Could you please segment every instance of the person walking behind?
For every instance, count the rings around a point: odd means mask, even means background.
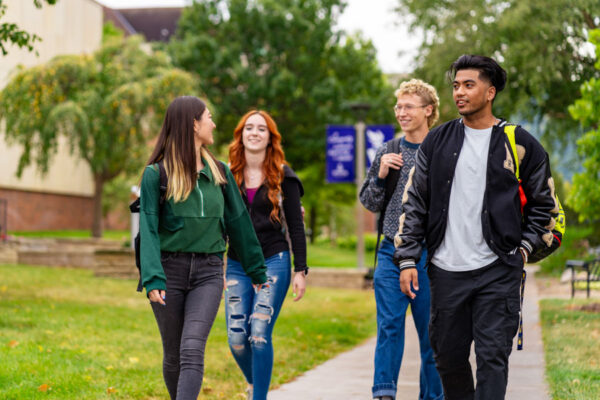
[[[548,156],[537,140],[521,127],[515,129],[516,153],[514,157],[505,121],[495,117],[492,111],[493,101],[505,86],[507,75],[496,61],[488,57],[476,55],[463,55],[452,64],[448,74],[452,82],[454,100],[461,118],[445,123],[431,131],[419,149],[403,206],[404,211],[395,241],[396,248],[394,259],[399,266],[402,291],[412,299],[420,297],[424,284],[416,266],[422,257],[421,249],[424,239],[428,248],[427,261],[431,292],[431,313],[430,337],[446,400],[465,399],[493,400],[505,398],[508,373],[508,360],[519,324],[520,294],[524,264],[530,255],[547,246],[546,238],[552,239],[551,230],[554,226],[558,205],[555,201]],[[475,389],[469,358],[470,348],[474,340],[475,344],[477,385]],[[521,183],[528,203],[522,212],[516,166],[520,167]]]
[[[291,247],[294,257],[294,270],[293,285],[294,301],[300,300],[305,292],[305,277],[308,271],[306,260],[306,242],[300,198],[303,194],[302,184],[292,169],[287,165],[281,145],[281,136],[273,119],[267,112],[257,110],[246,113],[240,120],[234,131],[234,138],[229,147],[229,160],[232,173],[240,190],[262,248],[267,268],[268,286],[258,293],[253,290],[251,281],[242,270],[243,261],[236,248],[230,248],[227,257],[226,284],[227,288],[225,298],[229,347],[248,384],[247,393],[249,399],[266,400],[271,379],[273,364],[272,332],[291,281],[290,244],[286,237],[291,241]]]
[[[429,341],[428,328],[430,313],[429,289],[427,281],[425,258],[426,250],[422,250],[423,254],[417,268],[419,278],[423,283],[419,291],[419,296],[413,299],[400,291],[399,270],[393,262],[394,245],[393,238],[398,230],[399,218],[402,212],[402,198],[410,169],[414,166],[415,155],[425,137],[438,118],[439,99],[436,90],[430,85],[420,80],[414,79],[401,83],[396,93],[395,116],[405,136],[388,141],[378,151],[360,191],[360,202],[371,211],[380,213],[380,223],[382,218],[384,239],[377,253],[377,264],[374,274],[374,286],[377,314],[377,343],[375,351],[375,362],[374,383],[372,388],[373,398],[380,399],[396,399],[397,383],[404,350],[406,313],[409,303],[419,338],[421,361],[419,399],[441,399],[443,395],[440,379],[435,367],[432,350]]]
[[[197,400],[202,382],[206,340],[217,313],[223,290],[223,254],[226,248],[224,235],[228,235],[230,244],[242,261],[248,278],[259,292],[267,279],[263,256],[249,216],[243,203],[233,177],[227,166],[214,158],[207,148],[213,141],[214,124],[209,110],[200,98],[185,96],[177,98],[169,105],[157,143],[144,171],[141,183],[140,214],[140,250],[142,283],[148,294],[161,336],[163,347],[163,375],[171,399],[184,400]],[[167,176],[166,198],[161,199],[162,174]]]

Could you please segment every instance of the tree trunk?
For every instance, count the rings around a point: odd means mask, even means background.
[[[94,185],[93,210],[92,237],[97,238],[102,237],[103,229],[102,222],[103,224],[102,205],[103,188],[105,181],[102,176],[96,175],[94,178]]]

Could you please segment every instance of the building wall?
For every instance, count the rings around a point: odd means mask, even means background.
[[[48,174],[41,174],[33,164],[26,168],[20,178],[16,176],[17,168],[22,149],[20,145],[8,145],[2,136],[0,140],[0,188],[53,193],[84,196],[92,196],[94,191],[93,178],[88,166],[85,162],[71,155],[67,141],[64,137],[59,138],[59,144],[57,152],[51,159]]]
[[[7,189],[0,188],[0,198],[7,200],[7,230],[12,231],[25,231],[71,229],[87,230],[91,229],[92,213],[92,199],[88,196],[81,196]]]
[[[91,225],[91,197],[93,193],[93,180],[89,167],[75,156],[70,154],[65,139],[61,138],[58,152],[52,159],[48,173],[44,175],[39,174],[33,166],[26,168],[19,179],[15,175],[22,148],[18,145],[10,145],[6,143],[1,125],[0,128],[0,197],[9,199],[8,212],[9,216],[8,230],[64,229],[88,229]],[[1,22],[14,22],[22,29],[40,36],[43,40],[33,45],[38,54],[13,46],[7,46],[8,55],[0,57],[0,89],[5,86],[18,65],[29,67],[45,63],[57,55],[93,53],[101,44],[103,19],[103,6],[92,0],[61,0],[51,7],[46,2],[40,10],[35,7],[32,0],[5,0],[6,13]]]
[[[40,10],[35,7],[33,0],[3,0],[7,7],[1,22],[7,23],[12,22],[28,32],[37,34],[43,40],[34,44],[36,50],[39,55],[16,46],[7,46],[8,55],[1,58],[0,69],[0,87],[4,87],[7,82],[10,73],[17,65],[22,64],[27,67],[42,64],[57,55],[91,53],[100,46],[102,37],[103,10],[101,5],[92,0],[61,0],[51,7],[46,2]]]

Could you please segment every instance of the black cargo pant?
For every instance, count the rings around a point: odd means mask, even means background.
[[[217,313],[223,292],[223,262],[216,254],[183,253],[172,253],[162,252],[161,260],[166,277],[166,306],[152,302],[152,307],[161,335],[163,347],[163,376],[171,398],[179,400],[197,399],[203,378],[205,348],[207,339]]]
[[[431,316],[429,332],[437,368],[441,378],[446,400],[487,400],[504,399],[506,390],[508,371],[508,359],[512,349],[513,340],[518,328],[520,304],[520,286],[522,275],[522,268],[512,266],[496,261],[490,265],[476,270],[464,272],[449,272],[430,264],[428,269],[431,291]],[[469,360],[471,344],[475,342],[477,388],[474,388],[473,376]]]

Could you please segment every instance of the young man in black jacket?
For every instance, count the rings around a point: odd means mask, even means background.
[[[419,260],[423,241],[427,242],[428,254],[427,259],[432,308],[430,338],[437,367],[443,383],[445,400],[486,399],[505,399],[508,372],[508,360],[519,322],[520,290],[524,264],[529,255],[548,245],[544,239],[555,224],[554,217],[558,211],[547,153],[539,143],[524,129],[517,127],[515,133],[518,160],[513,159],[510,142],[504,130],[506,123],[492,114],[493,99],[505,87],[506,73],[491,57],[463,55],[452,64],[449,75],[453,81],[453,97],[461,118],[446,123],[431,131],[420,147],[407,189],[395,245],[394,261],[400,268],[400,284],[403,292],[413,299],[419,286],[416,264]],[[475,341],[477,387],[474,386],[469,358],[470,346]],[[527,205],[522,209],[515,169],[518,164]]]

